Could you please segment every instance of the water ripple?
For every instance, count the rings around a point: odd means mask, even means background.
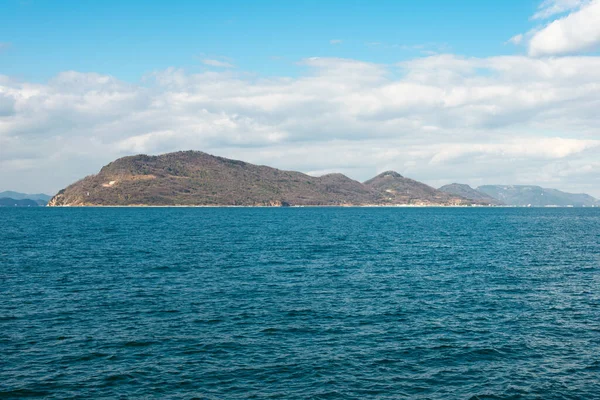
[[[599,399],[600,387],[600,209],[361,209],[357,208],[247,209],[93,209],[39,209],[0,209],[0,386],[0,398],[102,398],[245,399],[249,398],[324,399],[380,398],[385,399]]]

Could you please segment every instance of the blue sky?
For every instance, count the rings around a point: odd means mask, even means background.
[[[28,80],[42,81],[62,71],[72,70],[110,74],[124,80],[135,81],[149,71],[175,66],[198,72],[206,67],[200,59],[222,59],[246,71],[267,75],[295,75],[301,73],[295,61],[309,57],[338,57],[366,60],[379,63],[391,63],[421,55],[428,51],[447,52],[479,57],[515,53],[514,46],[504,44],[510,37],[531,27],[529,19],[540,2],[530,0],[474,1],[421,0],[417,1],[199,1],[82,1],[0,0],[0,42],[11,44],[0,58],[0,72]],[[337,44],[331,45],[330,40],[342,40]]]
[[[189,149],[316,175],[337,171],[362,181],[388,169],[437,187],[452,182],[472,184],[532,184],[600,195],[600,0],[547,0],[289,1],[116,1],[0,0],[0,190],[53,193],[117,158],[137,153],[154,154]]]

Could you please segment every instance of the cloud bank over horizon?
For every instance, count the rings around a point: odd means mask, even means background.
[[[152,154],[191,149],[246,161],[315,174],[340,172],[361,181],[389,169],[436,186],[453,182],[473,184],[535,184],[575,192],[587,192],[600,198],[600,57],[592,53],[600,41],[600,1],[555,1],[544,1],[532,20],[555,18],[536,31],[522,35],[528,55],[485,57],[469,57],[453,54],[436,54],[388,65],[347,58],[313,57],[296,61],[305,72],[297,77],[266,77],[236,69],[233,62],[207,58],[202,60],[210,69],[201,73],[190,73],[176,67],[150,72],[138,83],[125,82],[106,74],[65,71],[43,83],[28,82],[0,74],[0,190],[8,189],[52,193],[86,175],[97,172],[101,166],[121,156],[141,153]]]

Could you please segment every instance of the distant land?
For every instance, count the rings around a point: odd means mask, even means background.
[[[446,185],[439,188],[439,190],[447,193],[465,198],[473,201],[480,202],[492,205],[505,205],[505,203],[494,197],[487,194],[487,193],[474,189],[466,184],[453,183],[453,184]]]
[[[125,206],[132,205],[177,206],[328,206],[430,205],[455,206],[483,205],[483,203],[440,191],[427,185],[405,177],[393,171],[385,172],[363,183],[351,179],[341,174],[328,174],[317,178],[298,172],[281,170],[211,155],[197,151],[183,151],[156,156],[140,155],[121,158],[103,167],[98,174],[87,177],[58,192],[49,202],[48,206]]]
[[[488,185],[480,186],[475,189],[471,188],[469,185],[454,183],[439,188],[439,190],[474,201],[484,202],[488,202],[492,205],[527,206],[534,207],[549,207],[553,206],[566,207],[600,207],[600,201],[587,194],[576,194],[564,192],[554,189],[543,188],[538,186],[528,185]]]
[[[41,205],[36,202],[36,201],[29,199],[17,199],[0,197],[0,207],[38,207]]]
[[[484,193],[506,204],[518,206],[533,206],[537,207],[550,206],[598,207],[600,207],[600,201],[587,194],[575,194],[563,192],[558,190],[526,185],[486,185],[477,187],[477,191]]]
[[[18,192],[10,191],[0,192],[0,207],[26,207],[45,206],[51,198],[51,196],[44,194],[27,194]]]
[[[465,206],[600,207],[600,201],[589,195],[568,193],[559,190],[530,185],[485,185],[474,188],[466,184],[454,183],[442,186],[438,189],[401,175],[394,171],[386,171],[364,182],[359,182],[338,173],[334,173],[316,177],[293,171],[287,171],[211,155],[200,151],[181,151],[156,156],[138,155],[120,158],[103,167],[97,174],[88,176],[61,190],[53,197],[43,194],[28,194],[10,191],[0,192],[0,207],[71,206]]]

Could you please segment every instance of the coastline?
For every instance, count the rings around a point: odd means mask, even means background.
[[[510,205],[443,205],[439,204],[433,205],[420,205],[408,204],[386,205],[301,205],[279,206],[257,205],[155,205],[143,204],[121,205],[93,205],[66,205],[44,206],[40,208],[56,208],[269,208],[273,209],[284,208],[600,208],[593,206],[586,207],[586,206],[579,207],[571,206],[532,206]]]

